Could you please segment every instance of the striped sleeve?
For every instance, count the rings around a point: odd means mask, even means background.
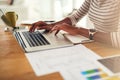
[[[113,32],[118,31],[120,24],[119,26],[120,14],[120,0],[92,0],[90,7],[90,9],[88,13],[88,15],[90,19],[94,24],[95,28],[99,31],[104,32]]]
[[[87,14],[90,6],[90,1],[92,0],[85,0],[85,1],[80,8],[71,15],[68,16],[70,19],[72,23],[72,25],[75,25],[81,18]]]

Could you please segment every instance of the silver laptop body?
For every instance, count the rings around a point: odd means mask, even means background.
[[[21,46],[24,50],[26,52],[30,52],[42,50],[50,49],[64,47],[68,46],[72,46],[74,44],[71,42],[67,39],[60,33],[59,32],[57,36],[54,35],[54,33],[44,33],[43,31],[39,30],[36,31],[31,33],[30,32],[25,30],[20,30],[22,31],[15,31],[14,33],[15,37]]]

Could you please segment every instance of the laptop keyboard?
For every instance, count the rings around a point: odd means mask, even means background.
[[[22,33],[30,46],[31,47],[39,46],[46,45],[50,45],[50,43],[48,41],[39,31],[33,32],[32,33],[28,31],[24,32],[22,32]]]

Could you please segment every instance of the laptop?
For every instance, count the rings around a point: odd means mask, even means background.
[[[68,40],[68,39],[63,36],[63,34],[59,33],[58,33],[56,37],[54,34],[55,33],[46,33],[42,30],[38,30],[34,32],[32,32],[32,33],[27,30],[17,30],[19,31],[14,31],[14,35],[20,45],[26,53],[36,51],[51,49],[56,48],[71,46],[74,44]]]

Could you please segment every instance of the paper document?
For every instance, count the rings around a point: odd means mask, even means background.
[[[100,68],[96,63],[97,59],[101,59],[101,57],[97,55],[93,52],[81,44],[77,45],[69,47],[62,48],[49,50],[43,51],[38,52],[28,53],[25,54],[31,65],[34,71],[37,76],[40,76],[56,72],[60,72],[60,73],[64,79],[65,80],[86,80],[88,78],[94,78],[94,75],[99,74],[104,75],[102,74],[106,75],[104,71],[100,70],[99,72],[99,68]],[[98,72],[87,74],[87,75],[82,74],[83,71],[90,72],[86,70],[93,70]]]

